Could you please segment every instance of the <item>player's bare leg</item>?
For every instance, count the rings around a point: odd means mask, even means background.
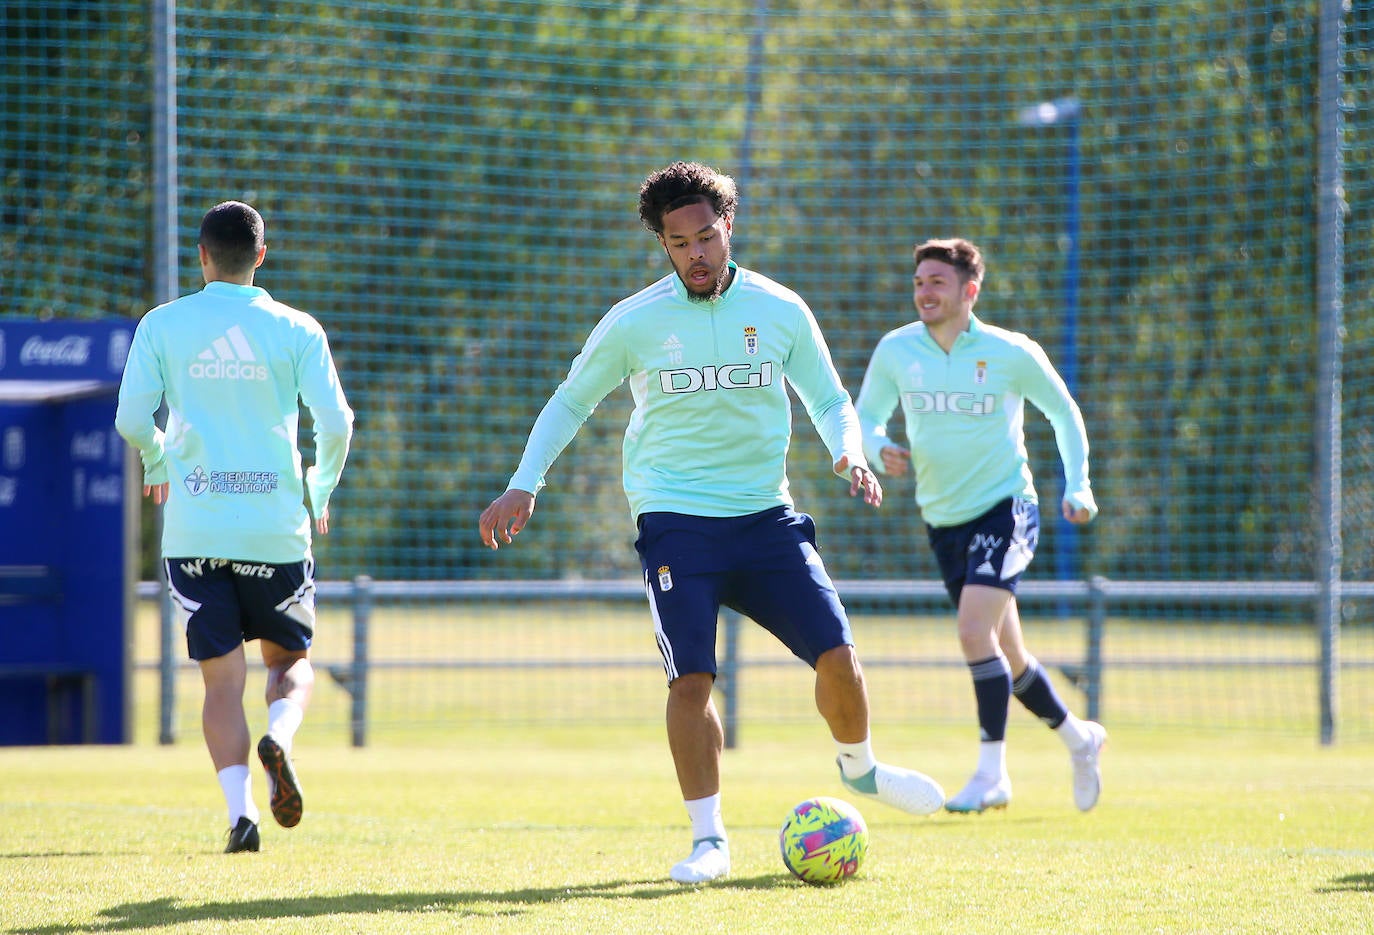
[[[837,760],[843,783],[850,791],[917,815],[929,814],[939,809],[944,800],[943,790],[933,779],[921,773],[879,763],[872,753],[869,728],[869,703],[862,669],[853,646],[843,645],[823,653],[816,662],[815,698],[818,710],[829,726],[839,752]]]
[[[670,685],[666,709],[667,733],[681,792],[692,824],[693,846],[691,854],[672,868],[670,875],[676,882],[692,884],[706,882],[728,875],[730,868],[729,850],[720,810],[720,759],[724,746],[724,730],[712,697],[714,680],[709,673],[691,673],[677,677]]]
[[[243,706],[243,694],[246,682],[246,663],[243,650],[241,646],[227,654],[199,662],[205,691],[202,709],[202,729],[215,770],[238,764],[247,764],[250,742],[249,730]]]
[[[1006,658],[1014,678],[1024,671],[1029,661],[1030,657],[1025,645],[1019,614],[1019,607],[1013,595],[1008,595],[1005,608],[999,621],[995,633],[996,644]]]
[[[208,750],[226,801],[230,829],[226,852],[258,851],[259,847],[258,812],[251,795],[251,774],[248,767],[250,736],[243,704],[243,694],[246,682],[246,663],[242,645],[228,653],[199,663],[205,690],[202,709],[202,729]]]
[[[818,658],[815,671],[815,698],[818,711],[828,724],[835,741],[842,743],[860,743],[869,736],[869,708],[864,675],[854,648],[846,645],[833,648]]]

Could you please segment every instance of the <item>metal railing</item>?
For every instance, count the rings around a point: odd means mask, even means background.
[[[351,606],[353,654],[348,665],[331,667],[330,674],[350,695],[351,743],[357,747],[366,746],[369,675],[374,668],[404,665],[396,662],[374,662],[368,657],[372,614],[377,606],[413,601],[550,600],[644,601],[643,583],[636,579],[596,581],[545,580],[523,581],[380,581],[361,575],[349,581],[318,581],[319,597]],[[1315,604],[1322,594],[1315,581],[1124,581],[1095,577],[1085,581],[1022,581],[1016,594],[1022,603],[1055,601],[1076,604],[1084,613],[1085,638],[1083,659],[1058,665],[1084,694],[1088,719],[1099,719],[1102,704],[1103,640],[1112,607],[1134,600],[1175,604],[1253,602],[1276,605]],[[716,684],[728,748],[736,746],[739,713],[736,698],[742,664],[739,653],[740,614],[724,608],[722,648]],[[849,605],[947,601],[943,585],[938,581],[838,580],[835,585]],[[161,737],[171,737],[174,660],[162,659]],[[1335,711],[1335,675],[1338,665],[1323,666],[1318,688],[1323,710]],[[1342,582],[1338,599],[1374,598],[1374,582]],[[163,594],[159,582],[141,582],[136,590],[139,600],[156,601]],[[591,659],[587,665],[624,664]],[[453,659],[445,664],[458,667],[466,663]],[[481,666],[501,665],[486,660]],[[1332,742],[1323,731],[1322,742]]]

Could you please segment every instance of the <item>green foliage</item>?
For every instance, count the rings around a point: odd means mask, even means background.
[[[0,314],[42,318],[141,314],[148,307],[145,261],[149,216],[149,110],[151,94],[146,61],[147,25],[142,5],[59,0],[47,3],[7,4],[0,12],[0,241]]]
[[[536,519],[517,547],[493,557],[477,544],[476,513],[503,488],[536,413],[607,306],[669,270],[634,212],[644,174],[674,158],[702,159],[737,175],[744,194],[734,243],[738,260],[796,288],[814,307],[852,391],[880,334],[909,319],[910,246],[926,236],[968,235],[986,247],[991,263],[980,315],[1036,337],[1059,362],[1072,335],[1080,363],[1075,383],[1091,437],[1102,521],[1082,534],[1080,573],[1139,578],[1310,578],[1313,437],[1317,2],[1011,3],[852,5],[805,0],[698,10],[692,17],[662,2],[280,3],[256,7],[204,0],[177,5],[181,290],[198,288],[193,232],[204,209],[227,196],[252,199],[267,217],[270,251],[258,283],[326,323],[359,419],[355,454],[335,505],[335,531],[317,549],[325,577],[619,577],[636,573],[616,450],[629,405],[625,390],[611,396],[554,468]],[[139,314],[148,303],[149,89],[147,5],[130,3],[26,5],[6,12],[3,227],[5,315]],[[1344,40],[1348,357],[1346,578],[1374,575],[1374,555],[1360,531],[1371,507],[1370,356],[1369,3],[1349,4]],[[816,515],[836,577],[930,575],[907,485],[895,481],[881,515],[848,503],[800,410],[791,468],[798,505]],[[1022,124],[1024,107],[1071,95],[1079,101],[1079,239],[1067,241],[1069,128]],[[1060,487],[1057,455],[1045,422],[1032,412],[1027,420],[1040,493],[1053,517]],[[1052,575],[1065,536],[1050,531],[1032,573]],[[1062,285],[1076,270],[1078,299],[1070,313]],[[903,545],[878,551],[866,538]]]

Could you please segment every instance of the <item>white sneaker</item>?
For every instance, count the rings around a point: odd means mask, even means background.
[[[1005,809],[1011,800],[1012,786],[1008,776],[990,777],[975,773],[963,789],[943,804],[947,811],[955,813],[981,813],[988,809]]]
[[[669,874],[673,881],[684,884],[699,884],[727,876],[730,871],[730,862],[728,845],[724,840],[712,838],[695,842],[693,851],[689,857],[673,866]]]
[[[1107,739],[1107,732],[1099,723],[1085,720],[1084,725],[1090,735],[1090,740],[1083,748],[1071,754],[1073,777],[1074,800],[1078,809],[1085,812],[1091,810],[1097,803],[1101,790],[1101,776],[1099,762],[1099,755]]]
[[[914,815],[928,815],[938,811],[945,800],[943,789],[936,781],[922,773],[879,763],[875,768],[862,777],[851,779],[841,770],[841,782],[850,791]]]

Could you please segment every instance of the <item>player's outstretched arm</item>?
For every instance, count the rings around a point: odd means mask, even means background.
[[[490,503],[480,515],[479,526],[483,544],[494,550],[500,547],[497,541],[498,535],[505,544],[511,544],[513,536],[519,533],[528,522],[535,508],[535,495],[527,491],[511,488]]]

